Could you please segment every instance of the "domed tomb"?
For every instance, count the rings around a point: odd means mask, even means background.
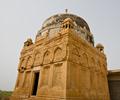
[[[24,45],[20,53],[18,69],[18,74],[15,86],[14,91],[10,99],[11,100],[110,100],[109,97],[109,91],[107,81],[108,83],[107,76],[107,61],[106,57],[104,53],[104,47],[100,44],[98,44],[95,48],[94,46],[93,37],[91,33],[88,25],[82,18],[75,15],[66,13],[67,14],[58,14],[53,16],[49,18],[44,22],[40,31],[39,30],[34,43],[31,38],[28,38],[24,43]]]
[[[44,34],[45,33],[49,33],[49,35],[52,35],[56,33],[60,32],[61,28],[61,24],[65,21],[63,20],[70,19],[73,21],[74,25],[74,31],[76,31],[79,35],[80,33],[81,37],[89,42],[93,45],[94,45],[94,40],[93,36],[90,31],[90,29],[88,25],[84,19],[78,16],[73,14],[64,13],[62,14],[57,14],[50,17],[43,22],[41,30],[39,30],[36,37],[38,37]]]

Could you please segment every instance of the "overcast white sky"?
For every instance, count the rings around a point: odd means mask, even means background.
[[[0,0],[0,89],[5,90],[13,90],[14,88],[17,75],[17,67],[18,65],[20,52],[22,48],[23,44],[26,39],[30,37],[34,40],[36,35],[36,32],[40,29],[42,24],[45,19],[55,14],[59,13],[63,13],[65,8],[69,9],[69,12],[75,14],[84,18],[90,27],[91,30],[94,35],[95,41],[95,43],[102,43],[105,47],[105,52],[107,56],[108,60],[108,68],[111,69],[120,69],[120,65],[119,61],[120,53],[119,54],[120,48],[120,0]]]

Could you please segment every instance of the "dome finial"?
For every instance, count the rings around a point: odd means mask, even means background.
[[[68,9],[65,9],[65,13],[68,13]]]

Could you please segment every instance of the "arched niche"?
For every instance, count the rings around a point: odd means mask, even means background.
[[[70,55],[70,59],[72,59],[72,61],[79,64],[80,62],[80,60],[79,49],[76,47],[75,46],[72,50],[72,55]]]
[[[88,67],[88,57],[86,53],[83,53],[81,59],[82,64],[84,67]]]
[[[92,56],[89,60],[90,60],[89,64],[91,68],[95,68],[96,62],[95,64],[95,60]]]
[[[54,61],[56,62],[57,61],[61,61],[63,57],[62,50],[60,47],[57,47],[54,51]]]
[[[34,64],[34,66],[39,66],[42,58],[41,59],[41,54],[42,53],[38,52],[36,54],[35,52]]]
[[[107,74],[108,70],[107,72],[107,68],[106,64],[102,64],[101,69],[103,70],[103,74]]]
[[[26,67],[26,59],[22,59],[20,64],[20,68],[22,68],[22,69]]]
[[[47,50],[44,54],[43,59],[43,64],[47,64],[50,63],[51,60],[50,51]]]
[[[101,72],[102,71],[101,67],[101,63],[100,60],[97,60],[97,62],[95,68],[97,72]]]
[[[28,69],[32,67],[33,63],[33,60],[31,56],[29,56],[27,60],[27,62],[26,66]]]

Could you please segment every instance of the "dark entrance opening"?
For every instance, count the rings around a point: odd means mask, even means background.
[[[34,79],[33,86],[32,95],[36,95],[37,91],[38,84],[39,76],[39,72],[36,72],[34,75]]]

